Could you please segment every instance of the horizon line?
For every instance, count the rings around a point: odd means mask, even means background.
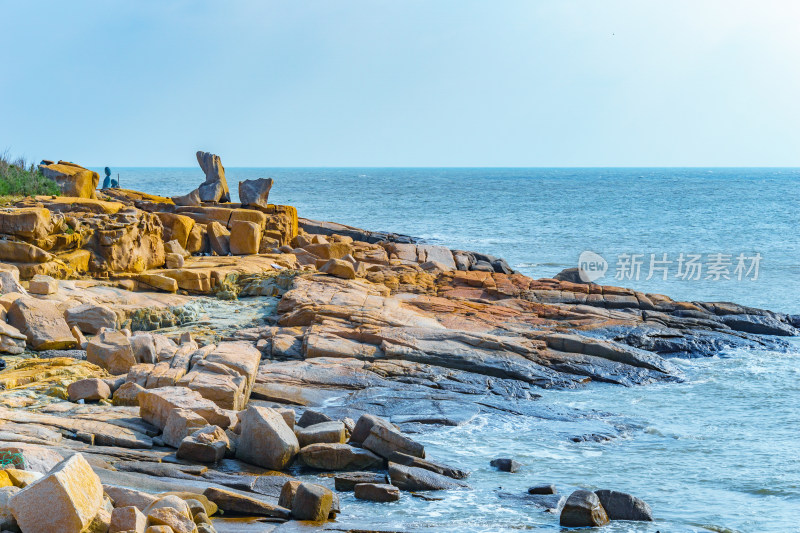
[[[373,166],[346,165],[326,166],[322,165],[304,166],[300,165],[292,166],[262,166],[247,165],[243,166],[228,166],[224,168],[235,169],[259,169],[263,168],[270,169],[800,169],[800,165],[794,166],[775,165],[745,166],[678,166],[674,165],[666,166],[643,166],[631,165],[609,166],[570,166],[566,165],[540,166],[467,166],[463,165],[451,166]],[[162,168],[199,169],[198,165],[188,166],[164,165],[141,166],[135,165],[120,165],[112,168],[135,168],[139,169]],[[108,165],[88,165],[84,168],[104,168]]]

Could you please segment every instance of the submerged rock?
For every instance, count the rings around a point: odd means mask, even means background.
[[[496,468],[501,471],[512,473],[519,471],[522,466],[522,464],[513,459],[507,458],[497,458],[490,461],[490,465]]]

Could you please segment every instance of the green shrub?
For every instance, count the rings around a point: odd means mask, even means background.
[[[45,177],[34,164],[28,165],[22,157],[12,161],[7,152],[0,154],[0,196],[24,196],[47,195],[60,195],[60,188],[54,181]]]

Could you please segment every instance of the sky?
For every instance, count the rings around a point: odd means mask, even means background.
[[[800,1],[632,0],[381,0],[191,1],[147,0],[0,1],[0,51],[4,65],[0,78],[0,150],[32,159],[66,159],[88,166],[194,166],[196,150],[215,152],[228,167],[261,166],[800,166]]]

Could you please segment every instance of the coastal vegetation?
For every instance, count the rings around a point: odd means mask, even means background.
[[[0,201],[7,201],[11,197],[18,197],[42,195],[60,195],[60,189],[54,181],[45,177],[35,164],[29,163],[22,157],[12,159],[7,151],[0,154],[0,197]]]

